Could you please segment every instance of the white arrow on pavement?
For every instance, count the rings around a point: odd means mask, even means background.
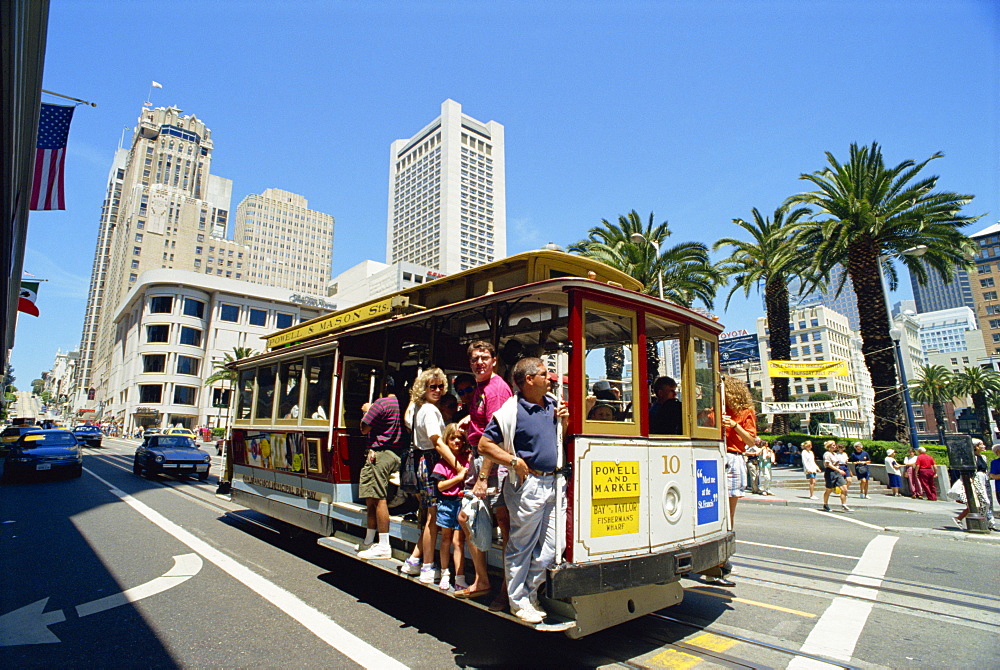
[[[47,597],[28,605],[0,616],[0,646],[51,643],[60,642],[59,638],[49,630],[48,626],[65,621],[65,616],[62,610],[43,612],[49,599]],[[186,581],[199,572],[203,566],[203,561],[196,553],[173,556],[175,565],[167,573],[146,583],[116,594],[85,603],[76,607],[77,617],[83,617],[142,599],[164,591]]]
[[[50,598],[46,597],[19,609],[0,616],[0,646],[7,646],[25,644],[39,644],[60,642],[59,638],[48,630],[47,626],[64,621],[65,616],[62,610],[47,612],[42,611]]]
[[[86,603],[77,606],[76,610],[79,617],[83,617],[148,597],[169,589],[189,579],[200,571],[203,565],[202,559],[196,553],[191,553],[174,557],[175,564],[173,568],[163,575],[148,582],[119,593]]]

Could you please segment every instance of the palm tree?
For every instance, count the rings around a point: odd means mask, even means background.
[[[943,156],[938,152],[919,164],[907,159],[894,167],[886,167],[879,145],[860,146],[851,144],[849,162],[841,164],[827,151],[828,167],[799,177],[816,185],[817,190],[791,197],[788,202],[814,206],[829,218],[815,222],[811,240],[813,265],[828,276],[830,269],[839,263],[843,265],[857,295],[862,349],[875,392],[875,422],[873,438],[879,440],[898,440],[903,433],[902,403],[898,393],[893,347],[881,275],[882,267],[887,268],[890,288],[895,289],[895,276],[891,256],[898,256],[920,283],[926,282],[927,267],[933,268],[946,281],[950,281],[958,268],[971,268],[972,243],[958,230],[980,218],[961,215],[961,210],[974,196],[934,191],[938,176],[917,177],[930,161]],[[927,248],[920,260],[902,253],[917,247]]]
[[[944,404],[952,400],[956,395],[953,390],[954,379],[952,374],[946,367],[939,365],[920,366],[917,379],[910,384],[911,397],[919,402],[932,405],[940,443],[945,445],[945,413]]]
[[[248,347],[242,347],[236,346],[231,353],[225,352],[221,359],[217,358],[213,359],[213,374],[206,378],[204,385],[211,386],[219,382],[227,382],[230,390],[235,389],[238,382],[238,372],[228,367],[233,363],[241,359],[255,355],[256,352]],[[234,394],[230,393],[230,401],[227,407],[227,424],[230,413],[233,396]]]
[[[788,281],[790,277],[805,275],[809,271],[808,256],[796,241],[796,233],[802,219],[812,213],[808,208],[798,208],[792,211],[787,204],[776,208],[772,219],[763,216],[756,208],[752,209],[753,223],[740,219],[733,219],[734,224],[744,229],[752,237],[750,242],[732,238],[722,238],[715,243],[714,250],[731,246],[732,253],[717,264],[734,282],[726,300],[727,308],[733,295],[741,288],[747,297],[752,288],[763,288],[768,325],[768,333],[771,356],[773,360],[788,360],[790,353],[790,314]],[[789,398],[789,379],[785,377],[772,377],[772,394],[775,402],[787,402]],[[775,434],[785,434],[789,430],[788,415],[775,415],[771,430]]]
[[[628,274],[642,283],[646,294],[657,296],[659,291],[658,277],[662,277],[664,298],[686,307],[691,307],[695,301],[700,301],[709,309],[713,309],[716,290],[723,280],[723,274],[711,263],[707,246],[699,242],[685,242],[666,249],[662,244],[671,233],[667,221],[655,225],[655,215],[651,212],[645,224],[635,209],[625,215],[619,215],[615,224],[603,218],[601,224],[590,229],[587,238],[569,246],[569,251],[601,262]],[[624,361],[622,349],[613,347],[606,349],[606,368],[611,379],[620,379]],[[647,346],[647,361],[650,372],[659,368],[659,357],[655,342],[650,341]],[[651,244],[636,244],[630,237],[637,232]]]
[[[978,367],[968,367],[953,376],[953,389],[955,396],[971,396],[975,413],[979,423],[980,433],[983,440],[992,443],[992,435],[989,422],[987,396],[996,393],[1000,393],[1000,373]]]

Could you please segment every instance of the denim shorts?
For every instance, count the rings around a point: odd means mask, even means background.
[[[436,523],[439,528],[458,529],[460,528],[458,517],[461,507],[461,496],[439,497],[437,504],[437,508]]]
[[[806,479],[809,480],[816,479],[818,474],[814,472],[810,472],[805,474]]]

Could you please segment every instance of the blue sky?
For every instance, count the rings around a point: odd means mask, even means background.
[[[43,88],[99,103],[97,108],[78,107],[71,132],[67,163],[67,211],[32,213],[24,269],[47,281],[39,291],[40,318],[21,315],[12,360],[19,387],[50,368],[57,348],[74,349],[79,343],[104,184],[123,126],[133,127],[153,79],[164,85],[151,95],[154,105],[175,105],[205,121],[214,134],[213,173],[233,180],[233,210],[242,197],[273,186],[303,194],[311,207],[336,216],[333,274],[368,258],[384,261],[389,145],[394,139],[408,137],[438,115],[442,100],[452,97],[470,116],[506,126],[508,253],[580,240],[591,226],[632,210],[670,222],[673,243],[738,235],[731,218],[749,218],[753,206],[769,214],[789,196],[808,189],[798,175],[823,168],[827,151],[845,160],[850,142],[880,142],[888,164],[944,153],[927,171],[941,176],[938,188],[977,196],[967,212],[985,216],[969,233],[1000,220],[1000,4],[992,0],[900,1],[809,0],[649,2],[247,2],[210,0],[145,3],[52,0]],[[736,299],[723,311],[724,292],[715,307],[727,329],[751,329],[762,310],[759,298]],[[895,298],[909,298],[908,284]]]

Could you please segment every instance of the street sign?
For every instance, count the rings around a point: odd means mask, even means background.
[[[951,470],[974,472],[976,467],[972,444],[972,437],[966,434],[948,434],[945,439],[947,444],[949,459],[949,466]]]

